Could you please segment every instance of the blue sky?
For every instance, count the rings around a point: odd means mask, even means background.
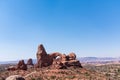
[[[42,43],[45,46],[47,53],[56,52],[66,53],[67,54],[71,52],[75,52],[76,53],[78,57],[92,56],[101,57],[120,57],[120,4],[119,6],[120,2],[119,0],[33,0],[0,0],[0,61],[14,60],[32,58],[36,58],[36,56],[37,46]]]

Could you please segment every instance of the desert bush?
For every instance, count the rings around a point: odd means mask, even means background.
[[[36,78],[31,78],[31,80],[44,80],[40,77]]]
[[[74,79],[76,77],[74,76],[67,76],[68,79]]]
[[[43,78],[41,77],[39,77],[35,80],[43,80]]]
[[[87,72],[85,72],[86,77],[87,76],[89,76],[91,75]]]
[[[50,76],[51,79],[55,79],[57,77],[55,76]]]
[[[35,78],[31,78],[31,80],[35,80]]]
[[[111,75],[108,73],[104,74],[108,77]]]
[[[118,68],[118,72],[120,73],[120,68]]]

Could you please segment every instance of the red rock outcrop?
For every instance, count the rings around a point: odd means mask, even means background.
[[[37,57],[37,62],[35,66],[35,67],[40,68],[44,67],[51,66],[51,68],[62,69],[63,68],[72,67],[70,66],[77,67],[81,67],[82,68],[81,64],[77,59],[76,61],[76,57],[75,53],[71,53],[68,55],[62,54],[57,52],[49,54],[48,55],[45,49],[42,44],[38,46],[38,50],[36,55]]]
[[[62,62],[58,60],[54,60],[52,65],[51,66],[52,69],[66,69],[67,68]]]
[[[33,65],[33,61],[31,58],[29,60],[28,58],[27,65]]]
[[[16,67],[14,66],[10,66],[6,69],[9,71],[15,71],[16,69]]]
[[[16,66],[11,66],[7,68],[8,71],[21,70],[27,70],[27,66],[24,62],[24,60],[20,60]]]
[[[17,65],[16,68],[18,70],[27,70],[27,66],[24,62],[24,60],[20,60]]]
[[[38,50],[36,55],[37,57],[37,64],[36,62],[35,67],[39,68],[40,67],[45,67],[49,66],[52,62],[53,61],[50,61],[49,57],[45,50],[45,49],[42,44],[38,46]]]
[[[48,54],[47,53],[43,45],[42,44],[38,46],[38,50],[36,55],[37,57],[37,63],[35,65],[36,68],[46,67],[52,65],[53,61],[53,58],[54,60],[57,56],[62,55],[60,53],[56,53]]]
[[[37,57],[37,61],[42,60],[46,55],[47,57],[47,54],[45,49],[43,45],[42,44],[38,46],[38,50],[36,55]]]
[[[69,61],[63,61],[62,63],[67,67],[77,67],[75,68],[79,67],[82,68],[82,67],[81,63],[77,60],[71,60]]]
[[[61,61],[67,61],[67,56],[64,54],[62,54],[61,57]]]
[[[76,61],[76,57],[75,53],[72,53],[68,54],[68,55],[57,52],[51,53],[52,54],[47,54],[47,53],[43,45],[42,44],[38,46],[38,49],[36,54],[37,60],[37,62],[34,66],[36,68],[48,67],[49,65],[50,68],[59,69],[65,69],[69,67],[78,67],[82,68],[81,64],[77,59]],[[27,62],[27,64],[24,63],[24,60],[20,60],[17,65],[18,66],[14,67],[8,68],[8,70],[27,70],[27,68],[33,68],[33,63],[32,59],[30,58]]]
[[[69,60],[75,60],[76,58],[76,57],[75,53],[70,53],[68,56]]]

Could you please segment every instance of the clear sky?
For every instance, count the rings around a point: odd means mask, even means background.
[[[120,57],[120,0],[0,0],[0,61],[13,60],[32,58],[36,57],[37,46],[42,43],[45,47],[48,53],[55,52],[59,52],[68,54],[70,52],[75,52],[79,58],[80,57],[92,56],[99,57]]]

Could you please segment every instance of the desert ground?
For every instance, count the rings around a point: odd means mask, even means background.
[[[5,69],[12,65],[14,66],[14,64],[3,64],[1,65],[0,66],[0,80],[3,80],[9,76],[14,75],[22,75],[25,79],[26,80],[120,80],[120,64],[115,64],[99,65],[100,66],[96,65],[84,64],[83,68],[77,68],[61,69],[49,69],[49,66],[48,68],[36,69],[32,68],[27,70],[28,71],[23,70],[9,71],[8,71]]]

